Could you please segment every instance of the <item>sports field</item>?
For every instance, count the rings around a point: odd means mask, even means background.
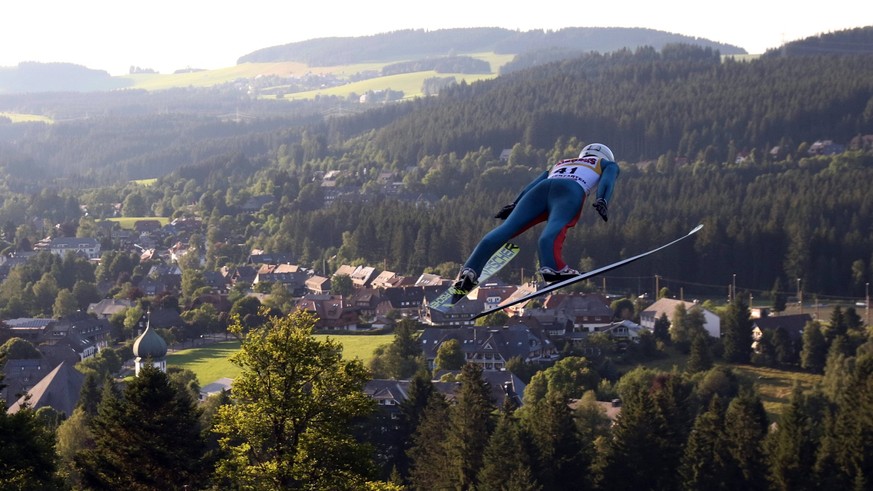
[[[194,372],[201,386],[208,384],[222,378],[235,378],[239,373],[239,368],[230,362],[230,357],[239,350],[241,342],[235,340],[219,342],[198,347],[170,352],[167,356],[167,366],[189,369]],[[391,333],[381,335],[314,335],[319,339],[330,338],[341,342],[343,346],[343,359],[360,359],[367,365],[376,347],[380,345],[389,343],[394,339]]]

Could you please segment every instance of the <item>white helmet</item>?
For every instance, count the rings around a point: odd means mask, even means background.
[[[579,156],[581,158],[587,156],[593,156],[600,157],[606,160],[615,161],[613,153],[607,146],[599,143],[593,143],[584,147],[581,152]]]

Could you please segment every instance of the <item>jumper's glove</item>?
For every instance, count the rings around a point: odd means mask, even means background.
[[[608,221],[608,210],[607,201],[603,198],[598,198],[592,205],[596,210],[604,221]]]
[[[493,217],[498,219],[505,220],[515,208],[515,202],[504,207]]]

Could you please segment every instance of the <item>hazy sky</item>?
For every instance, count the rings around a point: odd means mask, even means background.
[[[113,75],[126,74],[131,65],[154,69],[165,74],[184,67],[213,69],[234,65],[240,56],[261,48],[317,38],[371,35],[403,29],[437,29],[461,27],[499,27],[522,30],[574,27],[644,27],[736,45],[754,54],[803,37],[849,28],[873,25],[873,11],[868,0],[831,0],[827,2],[802,0],[726,0],[718,3],[698,0],[599,0],[437,0],[429,2],[390,0],[351,1],[347,0],[247,0],[230,3],[223,0],[153,0],[138,2],[119,0],[8,0],[0,2],[0,67],[16,66],[20,61],[67,62],[109,71]],[[716,11],[715,4],[730,8]]]

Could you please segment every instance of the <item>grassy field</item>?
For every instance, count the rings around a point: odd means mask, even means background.
[[[116,218],[111,218],[105,219],[111,221],[118,222],[120,227],[127,230],[133,230],[135,222],[142,220],[155,220],[159,221],[162,226],[169,223],[169,218],[165,217],[120,217]]]
[[[45,116],[32,114],[17,113],[5,112],[0,112],[0,117],[5,117],[10,119],[12,123],[29,122],[37,122],[50,123],[48,124],[55,122],[50,118]]]
[[[311,67],[303,63],[295,62],[276,62],[274,63],[247,63],[219,69],[173,74],[139,74],[122,76],[131,84],[130,88],[149,90],[163,90],[179,87],[207,87],[234,82],[243,79],[253,79],[260,75],[273,75],[283,77],[300,77],[307,74],[331,74],[343,79],[357,73],[381,70],[387,63],[367,63],[321,67]],[[311,99],[321,95],[332,95],[345,97],[353,93],[362,94],[368,91],[375,91],[387,89],[403,91],[405,99],[421,96],[421,88],[426,78],[454,76],[457,82],[465,81],[468,83],[496,77],[501,67],[512,59],[515,55],[501,55],[490,52],[467,55],[488,62],[491,66],[492,74],[456,74],[427,71],[369,79],[326,89],[287,94],[283,98],[289,100]]]
[[[788,402],[795,383],[799,383],[803,389],[810,389],[820,380],[822,376],[803,372],[783,370],[772,368],[744,365],[731,365],[734,371],[754,384],[771,421],[781,414],[783,409]]]
[[[776,420],[788,402],[795,383],[799,383],[803,389],[810,389],[820,380],[821,376],[804,372],[748,365],[726,364],[740,377],[754,385],[759,395],[771,421]],[[675,367],[680,371],[684,370],[688,356],[682,354],[671,348],[666,357],[640,364],[648,368],[669,372]],[[632,369],[637,365],[618,365],[620,372],[626,372]],[[717,361],[716,365],[726,365]]]
[[[233,378],[239,374],[239,368],[230,362],[230,357],[239,350],[240,345],[239,341],[225,341],[217,343],[168,353],[167,358],[167,366],[189,369],[194,372],[201,386],[208,384],[224,377]],[[338,336],[316,335],[317,340],[329,337],[342,343],[344,359],[360,359],[366,364],[370,359],[376,347],[380,345],[390,343],[393,339],[392,333],[383,335],[346,335]]]

